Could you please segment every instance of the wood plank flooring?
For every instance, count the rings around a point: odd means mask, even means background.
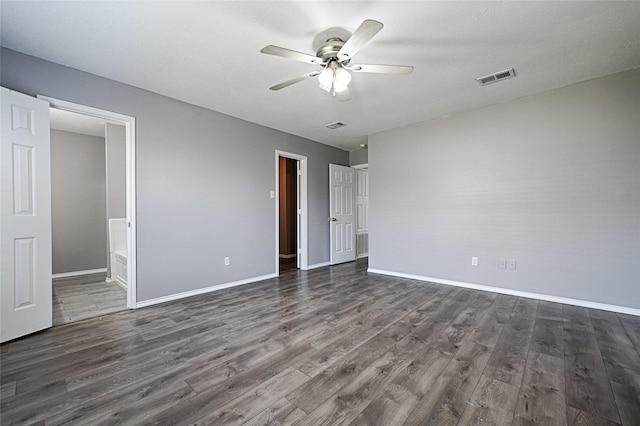
[[[127,291],[116,282],[106,282],[106,273],[99,273],[72,277],[54,279],[52,284],[53,312],[53,326],[60,325],[96,317],[115,312],[127,310]]]
[[[120,312],[47,330],[0,346],[1,374],[1,424],[121,424],[202,425],[206,424],[395,425],[621,424],[640,425],[640,317],[366,273],[366,259],[353,263],[309,271],[287,270],[278,278],[138,310]]]

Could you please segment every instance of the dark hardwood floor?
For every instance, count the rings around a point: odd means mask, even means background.
[[[49,329],[1,346],[1,424],[16,424],[301,424],[414,425],[419,424],[458,425],[551,424],[640,424],[640,317],[366,273],[366,259],[354,263],[307,271],[289,270],[278,278],[138,310],[121,312]]]
[[[279,261],[279,269],[280,275],[282,275],[291,271],[293,271],[297,269],[297,258],[293,257],[294,258],[280,258]]]

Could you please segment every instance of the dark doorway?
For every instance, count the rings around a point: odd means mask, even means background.
[[[279,246],[280,274],[288,270],[297,268],[298,240],[297,228],[298,226],[298,190],[297,186],[298,174],[298,160],[279,156]]]

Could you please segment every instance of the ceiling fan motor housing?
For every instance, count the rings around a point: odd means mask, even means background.
[[[337,61],[337,55],[340,50],[345,43],[342,39],[338,38],[330,38],[317,49],[316,56],[322,59],[323,64],[333,59]],[[346,65],[348,61],[341,62]]]

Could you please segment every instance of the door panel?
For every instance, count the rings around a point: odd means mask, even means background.
[[[349,167],[330,164],[330,201],[331,223],[330,228],[331,248],[330,261],[331,265],[355,260],[355,252],[354,247],[355,243],[354,186],[354,174],[355,170]]]
[[[15,144],[13,147],[13,181],[14,203],[14,215],[33,215],[34,197],[33,179],[32,178],[34,156],[32,147],[24,146]]]
[[[0,176],[2,180],[0,187],[0,242],[1,264],[0,279],[1,309],[0,341],[4,342],[52,326],[51,265],[51,213],[50,180],[49,109],[49,103],[1,87],[0,115],[2,127],[0,146]]]
[[[342,194],[344,189],[340,186],[334,186],[334,208],[332,209],[333,213],[334,216],[343,214],[342,204],[343,198]]]
[[[34,305],[34,299],[35,287],[34,289],[36,271],[35,270],[35,238],[16,238],[14,241],[14,271],[15,275],[14,282],[14,308],[19,309]]]

